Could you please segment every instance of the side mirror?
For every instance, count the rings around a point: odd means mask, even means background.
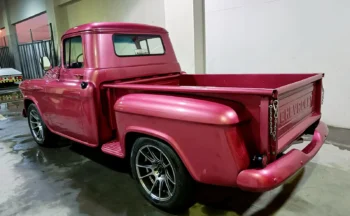
[[[43,70],[46,71],[52,68],[51,63],[48,57],[45,56],[40,58],[40,63]]]

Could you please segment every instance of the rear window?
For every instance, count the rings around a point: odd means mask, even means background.
[[[162,55],[166,52],[165,51],[161,37],[156,35],[113,35],[113,40],[115,52],[118,56],[143,56],[158,55]]]

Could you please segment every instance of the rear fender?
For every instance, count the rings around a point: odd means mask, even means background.
[[[135,114],[140,115],[184,121],[215,125],[234,125],[249,119],[248,115],[241,104],[234,102],[224,101],[218,102],[207,99],[199,99],[181,96],[160,95],[154,94],[129,94],[122,97],[114,104],[114,110],[118,112]]]
[[[115,103],[114,108],[116,112],[116,121],[122,150],[125,154],[125,145],[131,143],[125,143],[125,138],[128,133],[133,132],[143,134],[157,138],[169,144],[174,150],[180,158],[191,175],[197,181],[209,183],[220,182],[224,185],[231,185],[235,177],[235,172],[231,172],[235,168],[235,165],[228,165],[235,162],[230,152],[230,148],[225,133],[225,128],[234,128],[237,124],[250,119],[244,108],[241,104],[229,101],[218,102],[210,99],[199,99],[182,96],[177,96],[150,94],[129,94],[122,97]],[[215,155],[215,161],[206,163],[208,167],[199,166],[195,155],[197,154],[190,145],[189,140],[197,137],[202,142],[201,145],[210,145],[210,148],[202,148],[200,159],[204,155],[208,157]],[[224,162],[226,163],[221,169],[231,173],[225,177],[219,176],[216,165]],[[187,133],[192,129],[196,131],[205,131],[203,135]],[[211,149],[218,150],[214,153]]]

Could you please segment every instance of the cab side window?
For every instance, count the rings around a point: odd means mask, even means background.
[[[64,64],[66,68],[83,68],[84,66],[84,61],[82,39],[80,36],[75,37],[69,38],[64,40]]]

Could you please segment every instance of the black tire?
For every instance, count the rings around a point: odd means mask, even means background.
[[[30,104],[27,110],[28,126],[29,124],[30,131],[34,139],[38,145],[47,147],[52,146],[55,144],[55,139],[58,137],[50,131],[47,127],[42,119],[38,110],[35,104]],[[40,125],[42,129],[43,136],[41,139],[40,136],[36,135],[33,129],[33,124],[31,124],[31,118],[33,121],[34,115],[34,113],[36,113],[38,118],[37,121]]]
[[[175,213],[181,212],[186,210],[190,207],[195,203],[195,183],[182,162],[178,156],[171,147],[164,143],[155,139],[147,137],[139,137],[135,142],[132,149],[131,154],[130,160],[132,174],[134,178],[137,182],[138,187],[144,197],[151,203],[155,206],[163,210],[168,212]],[[158,149],[164,154],[166,159],[171,165],[170,167],[174,173],[174,186],[171,193],[168,187],[170,182],[170,180],[164,187],[163,193],[166,192],[170,197],[169,192],[173,195],[169,199],[164,201],[158,200],[150,195],[150,193],[146,191],[139,178],[136,165],[137,163],[137,156],[139,151],[147,148],[148,147]],[[157,180],[156,176],[151,175],[153,179],[153,177]],[[159,184],[157,185],[158,189],[158,194],[159,192]],[[145,159],[145,163],[148,161]],[[164,191],[166,189],[169,191]],[[141,157],[147,158],[143,156]]]

